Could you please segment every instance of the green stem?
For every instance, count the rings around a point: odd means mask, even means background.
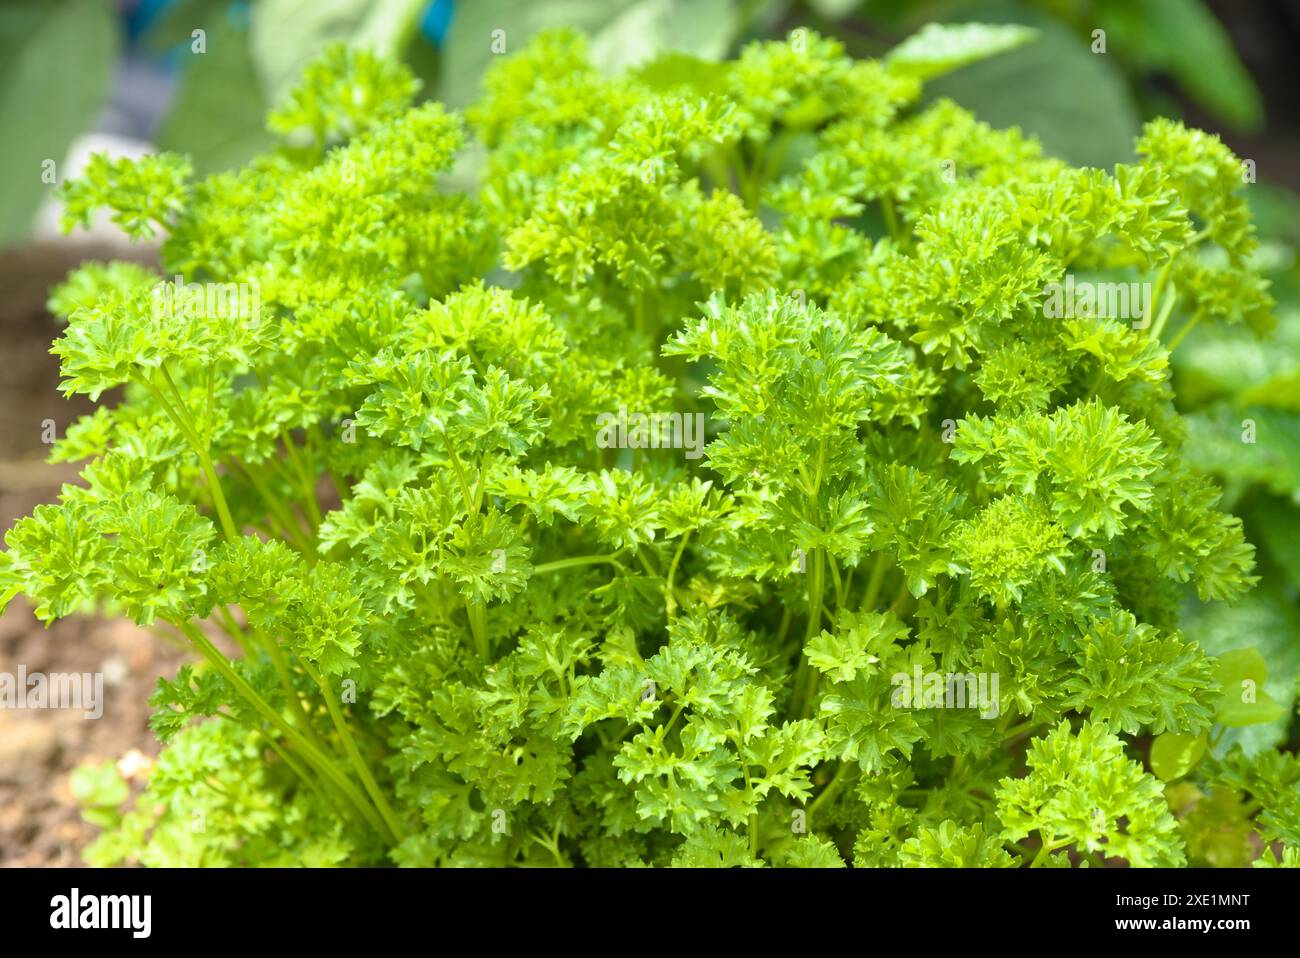
[[[198,650],[264,718],[283,734],[308,761],[335,784],[374,828],[389,841],[395,843],[395,836],[388,833],[385,823],[376,813],[364,796],[331,759],[289,724],[231,665],[198,628],[188,621],[173,623],[187,636]]]
[[[885,552],[881,551],[876,554],[862,605],[862,612],[873,610],[878,600],[884,577],[888,569],[889,561]]]
[[[758,815],[756,810],[748,816],[747,835],[751,857],[757,860],[759,852]],[[745,783],[747,800],[753,800],[753,789],[751,777],[748,765],[742,765],[743,776]]]
[[[486,665],[490,664],[490,645],[487,625],[486,608],[482,600],[472,599],[465,599],[465,605],[468,619],[475,643],[477,653],[482,662]]]
[[[350,814],[345,801],[340,806],[339,801],[344,797],[324,787],[311,773],[309,769],[300,762],[271,735],[264,733],[263,737],[267,743],[309,788],[314,792],[341,818]],[[356,809],[352,809],[350,815],[357,815]]]
[[[881,209],[883,218],[890,237],[896,243],[902,238],[892,196],[884,195],[881,198]]]
[[[239,536],[231,515],[206,444],[199,440],[199,432],[188,412],[183,399],[173,379],[165,362],[159,364],[159,370],[175,398],[177,414],[187,423],[194,450],[198,456],[201,467],[209,484],[215,507],[225,534],[229,541],[236,541]]]
[[[657,579],[662,577],[662,575],[649,560],[644,550],[637,549],[635,553],[636,556],[649,576],[653,579]]]
[[[282,430],[281,437],[298,480],[304,504],[308,512],[308,517],[312,524],[313,537],[323,518],[315,494],[314,486],[310,474],[306,469],[296,451],[292,438],[286,431]]]
[[[837,567],[832,556],[827,552],[826,560],[831,576],[835,594],[836,608],[843,608],[845,601],[844,586]]]
[[[670,564],[666,578],[665,593],[667,620],[671,621],[675,618],[676,604],[674,592],[675,575],[692,530],[688,529],[682,536],[678,547]]]
[[[671,716],[669,722],[664,726],[663,739],[669,735],[684,710],[685,705],[679,702]]]
[[[222,620],[222,626],[226,632],[239,646],[245,657],[252,658],[252,652],[251,645],[248,638],[236,622],[225,605],[219,603],[216,607],[218,614]]]
[[[845,778],[851,767],[850,763],[841,762],[833,778],[811,804],[808,810],[809,826],[812,827],[812,823],[815,812],[841,789]]]
[[[1027,720],[1001,732],[1003,741],[1005,742],[1010,741],[1041,724],[1042,723],[1032,720]]]
[[[332,484],[341,502],[347,502],[349,491],[344,484],[328,465],[324,449],[326,441],[323,433],[318,424],[312,424],[308,430],[308,435],[316,450],[324,467],[324,472]]]
[[[533,567],[533,575],[543,574],[581,566],[599,564],[610,564],[622,569],[622,563],[618,561],[616,553],[608,555],[594,555],[573,557],[541,564]]]
[[[475,514],[474,499],[465,472],[444,428],[442,432],[443,441],[455,474],[462,491],[467,513]]]
[[[153,395],[165,413],[173,422],[199,458],[200,466],[208,483],[224,534],[229,541],[235,541],[238,536],[206,448],[192,428],[188,419],[172,406],[157,383],[139,373],[132,378]]]
[[[777,643],[783,644],[793,619],[793,615],[789,606],[783,606],[782,616],[778,630],[777,637]]]
[[[1165,264],[1158,275],[1150,303],[1150,307],[1154,312],[1162,305],[1161,300],[1167,279],[1174,260],[1172,256]],[[1154,339],[1158,335],[1153,322],[1148,331],[1148,338]]]
[[[291,672],[283,650],[274,636],[266,636],[266,646],[283,692],[288,700],[292,703],[295,716],[301,727],[303,734],[310,739],[322,752],[326,751],[324,743],[319,739],[309,714],[293,684]]]
[[[267,517],[276,524],[280,538],[304,555],[314,559],[314,551],[310,543],[304,538],[305,533],[292,513],[288,512],[278,497],[270,491],[263,478],[258,475],[254,467],[239,460],[232,460],[244,474],[262,499],[267,508]]]
[[[803,645],[804,649],[817,636],[821,629],[823,593],[825,588],[822,549],[813,549],[813,567],[809,582],[809,598],[808,621]],[[817,677],[801,648],[799,662],[796,673],[795,686],[794,717],[799,718],[803,717],[815,691]]]
[[[1200,321],[1202,314],[1198,313],[1185,323],[1171,341],[1166,348],[1169,353],[1172,353],[1188,334]]]
[[[404,837],[404,829],[391,807],[359,750],[327,680],[319,674],[309,662],[300,658],[300,664],[321,690],[329,713],[342,741],[346,753],[363,784],[389,829],[399,841]]]
[[[1040,867],[1052,853],[1069,844],[1068,839],[1053,843],[1048,843],[1040,831],[1041,848],[1031,863],[1029,867]]]

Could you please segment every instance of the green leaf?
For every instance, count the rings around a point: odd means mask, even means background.
[[[243,164],[270,147],[272,139],[265,129],[266,100],[249,54],[247,37],[223,14],[211,19],[207,27],[206,52],[197,55],[185,48],[181,79],[170,108],[155,136],[160,149],[191,155],[197,174],[207,175]]]
[[[0,248],[25,239],[40,203],[53,187],[43,182],[43,163],[53,161],[56,185],[64,182],[64,161],[73,138],[89,130],[109,92],[118,34],[110,6],[97,0],[13,0],[0,6],[0,121],[4,145],[0,152]]]
[[[1263,123],[1264,115],[1261,95],[1234,48],[1233,39],[1208,5],[1200,0],[1149,0],[1149,2],[1107,4],[1101,23],[1108,31],[1110,42],[1141,66],[1171,73],[1196,101],[1210,111],[1243,131],[1255,130]]]
[[[838,615],[834,634],[824,631],[806,646],[805,652],[810,663],[837,683],[851,681],[860,672],[868,675],[887,667],[886,661],[897,648],[897,643],[909,635],[909,629],[891,613],[857,613],[845,609]]]
[[[994,25],[979,23],[945,24],[929,23],[889,52],[885,60],[891,71],[923,80],[928,80],[960,68],[998,55],[1030,42],[1035,38],[1035,30],[1016,25]]]
[[[1152,742],[1149,761],[1152,772],[1163,781],[1172,781],[1186,775],[1200,760],[1206,752],[1208,744],[1206,733],[1195,735],[1167,732],[1156,737]]]
[[[1024,778],[1004,778],[997,791],[998,814],[1010,840],[1016,841],[1036,830],[1050,846],[1072,845],[1079,851],[1125,859],[1131,867],[1175,867],[1185,864],[1185,851],[1160,783],[1124,754],[1123,743],[1101,723],[1086,722],[1075,735],[1065,721],[1053,730],[1032,742],[1026,760],[1030,773]]]
[[[332,43],[347,42],[372,49],[381,55],[391,57],[401,53],[410,39],[423,6],[423,0],[260,0],[253,7],[250,47],[267,103],[277,106],[298,80],[303,68]]]
[[[477,97],[482,75],[497,53],[518,51],[535,35],[549,28],[564,27],[580,30],[590,36],[592,55],[603,68],[612,71],[640,64],[660,52],[675,51],[714,61],[727,52],[736,23],[733,5],[727,0],[579,0],[560,5],[535,3],[524,0],[479,0],[457,6],[445,41],[445,57],[439,97],[452,106],[463,106]]]
[[[113,827],[121,817],[120,807],[129,797],[130,787],[120,773],[114,760],[110,759],[98,764],[83,764],[74,769],[69,778],[69,790],[82,807],[82,815],[88,821],[102,827]]]
[[[1219,709],[1218,720],[1227,726],[1238,727],[1274,721],[1287,714],[1287,708],[1273,699],[1264,689],[1268,674],[1268,665],[1257,649],[1250,647],[1225,652],[1220,655],[1218,679],[1224,690]]]
[[[829,840],[813,835],[807,835],[792,842],[778,863],[781,867],[796,868],[843,868],[847,867],[836,846]]]
[[[962,12],[989,23],[1008,22],[1026,24],[1038,33],[1033,43],[940,78],[928,86],[930,96],[947,96],[976,113],[981,119],[997,127],[1016,126],[1040,140],[1047,152],[1076,164],[1106,168],[1133,156],[1132,144],[1140,121],[1122,76],[1105,57],[1090,53],[1087,41],[1076,36],[1073,31],[1044,14],[1020,4],[979,4]]]

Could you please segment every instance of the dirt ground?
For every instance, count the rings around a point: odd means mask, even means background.
[[[69,774],[80,764],[121,758],[135,751],[152,758],[159,749],[147,725],[147,699],[159,675],[173,675],[183,655],[161,639],[126,622],[77,617],[59,621],[47,630],[32,615],[31,606],[19,597],[0,617],[0,673],[15,674],[21,664],[29,672],[103,672],[104,706],[101,718],[88,721],[79,710],[0,709],[0,866],[81,865],[81,851],[97,831],[82,819],[69,789]],[[53,419],[60,434],[68,424],[93,407],[85,399],[65,400],[57,391],[58,361],[47,352],[59,329],[43,307],[48,286],[62,278],[82,257],[105,258],[103,250],[51,247],[0,254],[0,381],[0,533],[39,503],[56,499],[61,483],[76,480],[76,466],[47,464],[41,437],[43,419]]]

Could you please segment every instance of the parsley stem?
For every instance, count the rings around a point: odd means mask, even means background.
[[[747,833],[751,857],[757,859],[759,852],[759,839],[757,805],[754,811],[748,816]],[[748,764],[742,764],[742,770],[746,788],[746,801],[753,801],[754,795],[752,781]]]
[[[453,470],[461,487],[467,513],[472,514],[476,512],[472,493],[461,463],[444,428],[442,434],[444,445],[447,450]]]
[[[638,549],[634,553],[650,577],[656,579],[662,576],[647,557],[644,551]]]
[[[1188,334],[1199,322],[1202,314],[1198,313],[1184,324],[1170,342],[1166,348],[1171,354]]]
[[[314,553],[309,543],[303,539],[304,532],[297,521],[280,500],[268,488],[263,477],[259,477],[254,467],[239,460],[232,460],[247,477],[267,506],[267,517],[277,528],[276,534],[310,561],[314,560]]]
[[[813,549],[813,567],[809,582],[809,598],[808,621],[805,635],[804,648],[821,632],[823,611],[823,595],[825,587],[825,581],[822,549]],[[800,718],[804,716],[814,694],[818,677],[801,648],[795,679],[794,718]]]
[[[200,465],[211,490],[214,504],[224,533],[228,541],[234,541],[239,538],[207,451],[187,417],[183,417],[179,411],[168,401],[161,388],[150,379],[141,374],[134,377],[135,381],[139,383],[153,395],[168,416],[180,431],[198,457]]]
[[[348,498],[348,489],[335,473],[330,469],[323,453],[326,442],[323,432],[317,423],[312,423],[308,429],[308,439],[313,445],[316,451],[320,453],[324,466],[323,471],[332,484],[341,502],[346,502]]]
[[[692,530],[688,529],[682,536],[667,573],[665,589],[667,618],[670,622],[675,618],[676,608],[676,602],[674,592],[674,584],[676,572]]]
[[[832,579],[835,596],[836,608],[841,608],[845,603],[844,586],[837,567],[832,556],[827,552],[827,562]]]
[[[669,735],[685,708],[685,704],[679,701],[667,724],[664,726],[663,737]]]
[[[1153,328],[1153,334],[1151,338],[1154,340],[1158,340],[1163,330],[1172,311],[1176,298],[1172,292],[1164,298],[1165,299]]]
[[[182,397],[164,361],[159,366],[159,371],[169,387],[176,401],[176,413],[187,425],[189,439],[199,459],[200,466],[208,482],[216,510],[227,539],[232,542],[240,538],[231,515],[206,444],[200,440],[198,430],[189,414]]]
[[[184,621],[176,624],[202,654],[258,712],[291,741],[300,752],[327,777],[334,782],[373,827],[387,839],[395,843],[395,836],[388,833],[386,826],[356,787],[331,759],[295,729],[236,671],[225,657],[192,622]]]
[[[1053,843],[1048,843],[1040,830],[1041,848],[1031,863],[1029,867],[1039,867],[1053,852],[1070,844],[1071,840],[1067,838]]]
[[[207,369],[206,399],[204,416],[206,427],[202,438],[205,446],[210,446],[212,427],[212,414],[214,403],[215,381],[215,363],[209,363]]]
[[[888,566],[888,557],[883,550],[876,554],[862,605],[862,612],[874,610]]]
[[[322,517],[315,493],[310,473],[304,466],[296,451],[292,438],[286,431],[282,430],[281,437],[290,460],[299,479],[303,500],[308,512],[308,517],[312,524],[313,537],[322,520]]]
[[[1042,723],[1032,720],[1027,720],[1001,732],[1004,743],[1016,739]]]
[[[329,682],[305,659],[300,658],[299,662],[308,675],[319,687],[325,700],[327,709],[343,743],[344,750],[388,828],[399,841],[404,837],[404,830],[399,819],[395,816],[385,796],[360,752],[344,716],[335,700],[335,696]]]
[[[292,675],[282,648],[274,636],[265,636],[270,659],[279,679],[283,692],[296,709],[295,714],[304,734],[311,739],[322,751],[326,750],[316,733],[313,723],[304,705],[293,684]]]
[[[593,555],[573,557],[541,564],[533,566],[533,575],[544,574],[569,568],[597,564],[611,564],[621,569],[625,568],[614,553],[609,555]]]
[[[778,630],[777,639],[777,644],[783,644],[793,619],[793,615],[789,606],[785,605],[782,612],[782,616]]]
[[[309,788],[342,818],[346,813],[346,805],[341,809],[337,803],[338,797],[327,789],[311,775],[310,771],[300,762],[271,735],[264,732],[263,736],[267,743]]]
[[[486,608],[482,600],[472,599],[465,599],[465,605],[468,621],[474,638],[476,651],[485,666],[490,664],[490,643],[487,629]]]
[[[890,238],[897,243],[901,238],[898,221],[892,196],[883,194],[880,201],[882,215]]]
[[[842,787],[846,775],[851,767],[850,763],[840,762],[838,769],[830,781],[808,808],[809,827],[811,828],[815,813],[821,805],[830,800]]]
[[[1175,258],[1171,255],[1158,275],[1149,305],[1152,310],[1156,310],[1162,303],[1162,294]],[[1158,330],[1153,323],[1147,330],[1148,338],[1155,339],[1158,335]]]
[[[221,620],[221,627],[232,640],[236,642],[245,657],[251,657],[253,653],[247,636],[234,619],[225,605],[218,602],[215,609]]]

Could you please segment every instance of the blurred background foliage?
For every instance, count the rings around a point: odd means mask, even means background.
[[[928,21],[1024,23],[1036,29],[1036,40],[996,58],[968,66],[932,84],[928,96],[948,96],[996,126],[1018,126],[1039,138],[1048,151],[1077,164],[1104,166],[1129,159],[1139,125],[1153,115],[1170,115],[1221,134],[1240,156],[1255,161],[1259,180],[1250,191],[1277,306],[1276,331],[1262,339],[1244,327],[1199,326],[1178,346],[1173,362],[1178,401],[1190,415],[1188,456],[1223,482],[1226,504],[1244,518],[1263,576],[1258,590],[1235,606],[1203,610],[1191,599],[1186,628],[1212,653],[1256,645],[1270,663],[1269,693],[1294,711],[1300,656],[1300,285],[1295,252],[1300,243],[1300,166],[1295,161],[1300,109],[1294,97],[1300,14],[1294,5],[1231,0],[699,0],[119,0],[8,0],[0,6],[0,80],[0,247],[16,245],[29,235],[34,214],[55,185],[34,186],[43,161],[64,158],[75,137],[93,128],[191,154],[199,174],[235,166],[270,145],[263,117],[305,62],[331,40],[365,42],[405,59],[424,82],[424,94],[460,107],[474,100],[482,72],[494,54],[516,49],[545,26],[569,25],[590,34],[594,59],[612,71],[672,50],[710,61],[724,58],[750,39],[779,36],[800,25],[837,37],[855,57],[878,56]],[[1278,744],[1288,736],[1289,719],[1229,732],[1220,749],[1239,739],[1249,749]],[[1255,424],[1255,446],[1234,439],[1246,419]]]

